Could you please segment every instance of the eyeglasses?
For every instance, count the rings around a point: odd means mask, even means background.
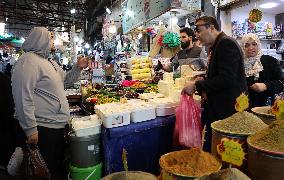
[[[201,24],[195,25],[194,31],[198,33],[202,31],[197,27],[205,26],[207,28],[211,25],[208,23],[203,23],[205,24]]]
[[[187,38],[187,36],[181,36],[181,38]]]

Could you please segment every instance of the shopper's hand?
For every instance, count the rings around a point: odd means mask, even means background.
[[[252,85],[251,84],[250,88],[255,91],[258,92],[262,92],[266,90],[267,90],[267,88],[265,84],[263,83],[256,83]]]
[[[86,57],[80,57],[79,59],[78,57],[77,63],[78,67],[80,67],[82,69],[89,67],[91,67],[91,61]]]
[[[192,95],[195,91],[195,82],[190,82],[186,84],[181,93],[182,94]]]
[[[154,70],[157,71],[161,70],[162,68],[163,70],[163,65],[162,64],[159,59],[158,62],[158,63]]]
[[[28,144],[37,144],[38,142],[38,132],[36,132],[36,133],[31,135],[27,137],[27,141],[25,142]]]

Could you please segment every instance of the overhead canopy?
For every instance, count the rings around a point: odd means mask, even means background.
[[[195,11],[200,11],[201,9],[201,0],[125,0],[123,4],[122,5],[123,14],[122,19],[123,32],[124,34],[140,26],[144,23],[149,21],[160,16],[170,10],[173,10],[173,13],[178,13],[180,9],[185,11],[189,14]]]

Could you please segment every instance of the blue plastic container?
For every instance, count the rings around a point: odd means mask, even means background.
[[[136,123],[132,123],[129,125],[110,129],[102,128],[103,146],[104,157],[105,171],[105,175],[125,170],[123,168],[122,160],[121,160],[123,148],[125,148],[127,152],[128,167],[130,171],[141,171],[148,172],[154,174],[158,174],[160,169],[159,164],[159,160],[160,156],[169,152],[173,151],[173,133],[175,122],[175,116],[168,116],[166,117],[159,117],[154,120],[144,122]]]

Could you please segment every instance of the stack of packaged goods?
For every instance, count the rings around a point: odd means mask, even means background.
[[[165,72],[163,76],[163,80],[160,80],[158,83],[158,91],[162,94],[163,94],[167,97],[169,96],[171,91],[173,90],[174,86],[173,73],[169,73]]]
[[[187,81],[189,81],[182,77],[180,78],[175,78],[177,79],[173,80],[173,73],[169,73],[165,72],[163,76],[163,80],[160,80],[158,83],[158,92],[171,99],[175,102],[179,102],[180,101],[180,97],[182,90],[185,86]],[[201,97],[197,95],[193,95],[194,99],[198,101],[200,101]]]
[[[156,118],[155,107],[155,106],[142,100],[136,100],[129,100],[125,102],[115,103],[111,103],[95,106],[95,110],[99,117],[102,120],[104,127],[109,128],[117,127],[126,125],[130,124],[130,120],[132,122],[140,122],[149,120],[154,119]]]
[[[151,79],[152,75],[152,60],[148,57],[134,57],[131,61],[131,69],[132,79],[137,80],[146,80]]]
[[[175,102],[179,102],[180,98],[180,96],[181,92],[185,85],[185,81],[186,82],[184,78],[175,78],[177,79],[173,80],[173,73],[164,73],[163,78],[163,80],[160,80],[158,84],[158,89],[160,93],[165,95],[165,96],[170,98],[174,100]]]

